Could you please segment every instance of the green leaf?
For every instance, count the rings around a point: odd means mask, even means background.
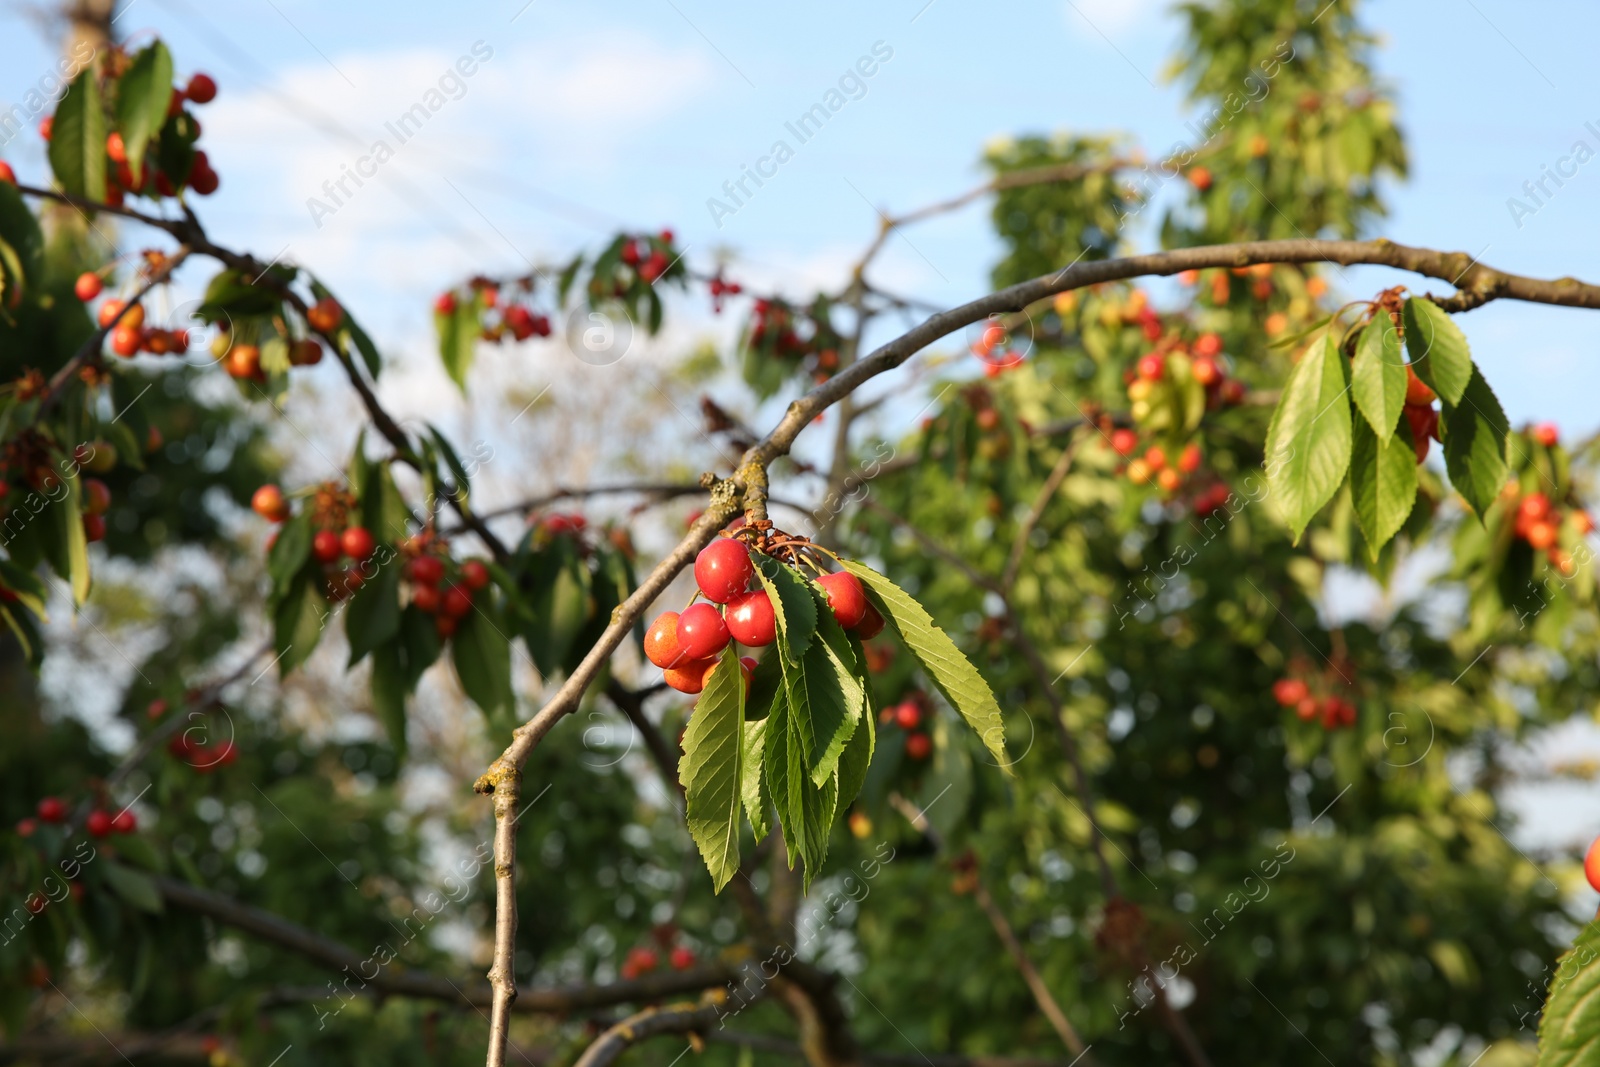
[[[68,492],[62,504],[65,528],[68,569],[64,576],[69,581],[75,604],[80,606],[87,600],[91,582],[90,564],[88,559],[87,538],[83,523],[81,485],[78,474],[74,472],[67,480]]]
[[[403,640],[396,639],[373,649],[370,688],[374,710],[383,725],[398,756],[403,760],[407,752],[405,702],[408,691]]]
[[[1539,1021],[1537,1067],[1589,1067],[1600,1060],[1600,950],[1600,920],[1588,923],[1569,951],[1562,955],[1553,973],[1543,1013]]]
[[[712,877],[714,889],[719,893],[738,870],[744,746],[744,685],[736,649],[731,644],[724,649],[718,666],[713,670],[689,720],[684,739],[680,775],[686,794],[687,826]]]
[[[143,911],[159,915],[164,909],[164,902],[154,881],[145,873],[114,862],[106,862],[104,869],[105,880],[114,892],[129,904]]]
[[[106,128],[103,102],[96,74],[97,65],[91,64],[84,67],[70,85],[55,111],[47,153],[53,173],[66,193],[94,202],[103,202],[106,197]]]
[[[117,104],[117,126],[124,142],[127,164],[131,173],[137,176],[141,171],[147,146],[165,124],[173,89],[173,63],[166,46],[158,40],[135,55],[130,66],[118,83]]]
[[[756,842],[761,842],[770,831],[770,799],[762,769],[765,747],[765,732],[769,722],[767,718],[751,721],[747,719],[744,724],[744,748],[741,767],[741,795],[744,808],[752,826]]]
[[[821,790],[816,786],[807,772],[806,755],[810,750],[809,724],[804,716],[796,714],[792,700],[780,699],[775,702],[765,731],[763,768],[775,810],[783,827],[792,870],[797,860],[803,864],[807,888],[826,856],[833,806],[837,800],[837,786],[831,777]]]
[[[479,297],[475,295],[472,299],[459,300],[452,315],[436,315],[436,326],[439,337],[441,359],[447,372],[464,394],[466,387],[465,379],[472,365],[481,328],[481,310]]]
[[[578,555],[572,538],[557,535],[544,551],[534,557],[535,569],[527,600],[529,614],[520,630],[541,673],[548,676],[554,673],[565,660],[568,652],[587,619],[591,574]]]
[[[309,559],[313,534],[310,515],[306,510],[283,523],[268,554],[267,565],[268,574],[273,579],[275,595],[283,596]]]
[[[1447,470],[1452,485],[1481,518],[1503,488],[1507,479],[1506,445],[1509,423],[1496,397],[1475,365],[1471,365],[1470,381],[1460,395],[1460,405],[1444,402],[1441,423],[1442,444]]]
[[[1381,550],[1404,525],[1414,505],[1417,489],[1416,461],[1409,425],[1403,424],[1395,435],[1381,440],[1365,420],[1355,420],[1350,474],[1352,495],[1357,522],[1366,540],[1371,558],[1376,561]]]
[[[11,591],[14,597],[34,614],[42,619],[46,617],[45,601],[48,591],[44,582],[34,573],[16,565],[9,560],[0,558],[0,585]]]
[[[807,718],[811,740],[806,764],[814,784],[820,787],[835,774],[841,752],[861,720],[864,697],[848,639],[827,605],[820,588],[811,586],[818,619],[817,640],[809,644],[797,667],[785,666],[785,683],[795,715]]]
[[[319,642],[328,611],[315,568],[306,566],[290,582],[288,589],[275,606],[274,615],[275,644],[278,654],[277,664],[282,678],[286,676],[309,656]]]
[[[1002,768],[1010,774],[1010,762],[1005,751],[1004,723],[994,694],[977,670],[942,629],[936,625],[921,604],[887,578],[858,562],[845,560],[842,567],[862,581],[875,605],[888,623],[920,662],[935,686],[976,732]]]
[[[370,376],[375,380],[379,377],[382,365],[381,357],[374,343],[362,327],[346,311],[341,330],[341,339],[346,335],[357,351],[361,355]]]
[[[22,273],[31,279],[36,279],[42,270],[43,236],[37,220],[13,184],[0,182],[0,237],[15,250]]]
[[[493,728],[509,727],[514,705],[510,673],[510,645],[492,599],[484,589],[474,598],[472,611],[459,621],[458,627],[451,640],[455,666],[465,694],[486,714]]]
[[[1278,509],[1297,542],[1313,516],[1333,497],[1343,480],[1349,464],[1351,447],[1351,414],[1345,361],[1331,332],[1321,344],[1314,344],[1295,366],[1288,379],[1268,430],[1265,466]]]
[[[35,615],[27,611],[19,611],[0,602],[0,621],[4,621],[6,627],[16,638],[26,660],[32,668],[37,669],[42,663],[44,650],[43,637],[38,627]]]
[[[758,574],[772,601],[776,621],[778,649],[785,663],[795,666],[806,651],[817,628],[818,609],[808,583],[792,568],[773,557],[758,552],[754,557]]]
[[[1460,403],[1474,371],[1467,340],[1450,316],[1431,301],[1421,298],[1407,300],[1402,311],[1406,345],[1414,372],[1448,404]]]
[[[386,644],[400,632],[399,580],[401,563],[397,553],[385,543],[362,568],[364,582],[351,598],[346,611],[345,628],[350,650],[349,666],[353,666],[373,650]]]
[[[841,754],[838,765],[838,805],[845,808],[853,802],[864,784],[875,752],[877,706],[870,681],[864,680],[863,688],[865,700],[861,723],[851,735]],[[857,664],[865,665],[865,654],[860,640],[852,634],[849,638]]]
[[[404,691],[408,694],[414,690],[421,676],[438,658],[443,649],[443,644],[437,632],[434,617],[408,605],[402,612],[399,643],[403,653],[402,660],[404,668]]]
[[[1352,366],[1351,391],[1355,403],[1378,438],[1386,440],[1391,436],[1400,417],[1404,405],[1408,378],[1398,332],[1388,314],[1381,311],[1361,332]]]

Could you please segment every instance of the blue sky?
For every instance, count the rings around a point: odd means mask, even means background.
[[[1152,0],[1029,0],[996,9],[964,0],[904,0],[870,5],[817,2],[791,12],[708,0],[642,0],[599,7],[541,0],[443,6],[244,0],[221,7],[184,0],[134,0],[118,18],[124,34],[167,37],[183,70],[206,69],[221,82],[220,100],[201,114],[224,191],[204,208],[215,234],[269,257],[278,252],[318,270],[358,308],[395,352],[425,342],[425,298],[445,281],[473,268],[511,270],[571,253],[619,225],[673,226],[697,256],[726,246],[750,276],[796,289],[831,281],[872,233],[874,205],[904,210],[971,185],[982,144],[999,135],[1042,130],[1121,131],[1156,152],[1182,135],[1183,102],[1159,74],[1177,39],[1177,22]],[[1584,123],[1600,120],[1600,78],[1587,48],[1600,28],[1600,9],[1576,2],[1440,1],[1364,4],[1365,20],[1384,37],[1378,65],[1398,90],[1414,163],[1412,182],[1388,192],[1395,211],[1383,231],[1395,240],[1468,251],[1503,269],[1600,279],[1600,162],[1590,163],[1519,229],[1505,202],[1582,137],[1600,147]],[[1584,312],[1500,305],[1467,316],[1469,336],[1514,419],[1554,417],[1570,432],[1594,431],[1598,317]],[[981,293],[995,249],[980,205],[893,241],[879,271],[883,282],[949,303]],[[306,203],[476,44],[493,50],[462,90],[350,203],[315,225]],[[735,215],[715,225],[705,202],[758,157],[877,42],[892,51],[855,98]],[[0,100],[15,101],[50,65],[54,46],[11,14],[11,31],[0,35]],[[30,134],[5,151],[26,175],[43,165],[39,141]],[[1386,285],[1392,274],[1367,270],[1352,277]]]

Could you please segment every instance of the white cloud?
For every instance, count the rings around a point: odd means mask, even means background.
[[[1159,12],[1160,5],[1154,0],[1067,0],[1064,13],[1069,29],[1079,36],[1101,41],[1103,36],[1115,40],[1125,37],[1139,24],[1152,21]]]

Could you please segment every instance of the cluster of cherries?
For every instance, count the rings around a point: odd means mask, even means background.
[[[97,478],[86,477],[81,480],[82,508],[82,522],[86,540],[91,543],[103,540],[107,531],[105,515],[111,504],[112,499],[110,490],[106,483]]]
[[[752,304],[751,319],[747,344],[753,348],[763,348],[770,344],[772,353],[782,358],[807,361],[817,383],[825,382],[838,370],[840,363],[837,338],[830,324],[823,320],[804,316],[812,324],[808,336],[803,337],[797,327],[801,326],[801,315],[785,301],[758,297]]]
[[[1198,443],[1190,442],[1183,447],[1175,460],[1169,462],[1166,450],[1161,445],[1152,445],[1127,463],[1124,472],[1131,482],[1141,485],[1154,481],[1162,490],[1171,493],[1181,488],[1186,476],[1195,473],[1201,466],[1202,452]],[[1138,434],[1133,429],[1119,428],[1111,432],[1109,446],[1120,456],[1130,456],[1139,450]]]
[[[103,838],[113,834],[129,834],[137,831],[137,819],[130,808],[113,815],[99,807],[90,812],[85,821],[85,828],[90,835],[96,838]],[[68,822],[69,814],[67,804],[58,797],[46,796],[37,802],[36,811],[37,818],[29,817],[21,819],[16,825],[16,832],[23,838],[32,836],[39,828],[40,824],[63,825]]]
[[[268,376],[261,363],[260,346],[250,343],[236,342],[228,330],[225,320],[218,324],[219,331],[212,343],[212,351],[228,375],[238,380],[266,383]],[[306,309],[305,315],[308,325],[317,332],[332,337],[344,321],[344,310],[334,299],[325,297]],[[323,346],[316,337],[306,337],[288,342],[288,361],[291,366],[313,366],[323,359]]]
[[[1022,353],[1010,346],[1010,332],[1002,323],[991,321],[979,334],[978,338],[970,346],[971,352],[985,363],[985,377],[996,377],[1008,369],[1020,365],[1024,358]]]
[[[104,302],[97,311],[97,322],[102,329],[109,329],[109,345],[114,355],[130,359],[142,351],[157,355],[184,355],[188,350],[190,341],[188,331],[182,329],[170,330],[147,325],[144,307],[136,303],[129,307],[123,300],[111,299]],[[84,272],[75,282],[74,290],[79,299],[87,303],[99,296],[104,289],[102,277],[97,272]]]
[[[933,745],[930,735],[922,729],[926,716],[931,713],[931,704],[928,697],[920,691],[913,691],[900,703],[882,708],[879,713],[879,724],[886,726],[896,726],[905,732],[905,752],[908,758],[919,762],[927,759],[932,753]]]
[[[699,694],[720,662],[719,657],[731,640],[750,648],[764,647],[776,639],[776,615],[769,595],[763,588],[749,589],[756,573],[747,546],[735,537],[719,537],[700,552],[693,569],[699,592],[711,603],[694,603],[681,613],[669,611],[657,617],[646,632],[644,646],[647,659],[664,670],[666,684],[685,694]],[[881,632],[885,621],[867,600],[863,587],[853,575],[843,571],[823,575],[816,580],[839,624],[866,640]],[[740,660],[747,686],[757,661],[747,656]]]
[[[629,950],[619,970],[620,977],[626,980],[632,980],[656,970],[660,965],[660,955],[657,950],[648,946],[637,946]],[[693,967],[696,962],[696,954],[686,946],[680,945],[671,949],[668,955],[669,964],[675,970],[683,971]]]
[[[434,616],[435,629],[442,639],[454,635],[460,620],[472,612],[474,594],[489,585],[492,576],[483,560],[469,559],[461,563],[454,578],[447,582],[448,557],[432,552],[439,544],[426,535],[420,535],[402,544],[402,554],[409,556],[404,571],[410,594],[410,602],[420,611]]]
[[[1358,710],[1354,704],[1342,697],[1330,693],[1320,697],[1313,694],[1307,682],[1302,678],[1290,676],[1279,679],[1273,686],[1274,699],[1284,708],[1292,708],[1300,720],[1308,722],[1319,719],[1324,730],[1329,731],[1341,728],[1353,727],[1357,722]]]
[[[237,760],[237,751],[231,739],[211,744],[190,736],[191,729],[170,738],[166,746],[169,754],[188,763],[201,774],[209,774],[218,767],[232,765]],[[153,722],[162,718],[170,708],[165,698],[156,698],[147,705],[147,718]]]
[[[1570,522],[1579,537],[1587,536],[1594,528],[1593,520],[1586,510],[1579,508],[1570,509],[1564,517],[1546,494],[1537,491],[1518,497],[1520,487],[1513,481],[1506,486],[1506,497],[1516,500],[1516,510],[1513,522],[1514,535],[1528,543],[1535,551],[1544,553],[1550,564],[1568,576],[1573,573],[1574,563],[1571,555],[1559,546],[1560,527],[1564,520]],[[1549,426],[1550,433],[1554,437],[1555,427]],[[1534,433],[1538,440],[1538,427]]]
[[[739,283],[725,280],[720,270],[719,272],[709,280],[708,286],[712,301],[712,308],[714,313],[721,314],[723,296],[735,296],[741,294],[743,290]]]
[[[128,161],[124,138],[120,132],[113,131],[107,137],[106,154],[110,167],[106,203],[113,207],[121,207],[127,194],[147,194],[152,187],[160,197],[173,197],[178,193],[173,177],[158,169],[152,177],[149,156],[142,160],[140,172],[135,176]],[[166,116],[171,119],[181,113],[185,102],[206,104],[215,99],[218,89],[213,78],[203,73],[195,73],[185,87],[173,87]],[[181,183],[200,195],[209,196],[217,191],[221,182],[203,150],[196,150],[188,173]],[[39,134],[48,142],[53,132],[53,116],[48,116],[39,123]],[[192,130],[191,138],[199,138],[199,122],[191,118]]]
[[[356,502],[348,492],[330,483],[318,488],[313,501],[313,514],[317,527],[311,542],[311,556],[324,566],[325,593],[331,601],[344,600],[362,586],[366,577],[362,569],[376,549],[376,540],[366,527],[346,521]],[[285,523],[291,513],[288,502],[279,487],[270,484],[259,487],[252,496],[251,507],[261,517],[275,524]],[[277,539],[275,532],[268,543],[268,551]],[[341,564],[346,558],[352,563],[348,568]]]
[[[495,284],[483,279],[475,279],[471,285],[486,308],[498,310],[498,320],[481,326],[480,339],[499,344],[508,334],[518,343],[533,337],[549,337],[553,331],[550,317],[533,311],[525,305],[517,303],[501,304],[500,288]],[[441,315],[453,315],[458,307],[458,296],[453,290],[444,292],[435,300],[434,311]]]
[[[634,269],[640,279],[648,284],[657,280],[668,268],[671,262],[665,250],[673,244],[675,235],[671,229],[663,229],[654,242],[647,239],[629,239],[624,242],[619,254],[621,262]]]

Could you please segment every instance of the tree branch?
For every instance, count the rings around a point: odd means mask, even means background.
[[[715,1025],[723,1013],[722,1006],[715,1004],[680,1004],[671,1006],[647,1008],[614,1025],[592,1044],[575,1063],[574,1067],[604,1067],[613,1063],[634,1045],[649,1038],[666,1034],[688,1034],[696,1036]]]
[[[482,983],[459,983],[443,976],[407,969],[385,969],[372,954],[368,956],[277,915],[168,876],[150,875],[168,905],[199,914],[292,952],[317,965],[353,978],[359,989],[372,993],[478,1006],[492,1005],[495,990]],[[637,979],[606,984],[527,990],[515,1003],[519,1013],[564,1015],[627,1003],[640,1003],[722,986],[735,978],[734,972],[720,965],[702,965],[683,971],[662,971]]]

